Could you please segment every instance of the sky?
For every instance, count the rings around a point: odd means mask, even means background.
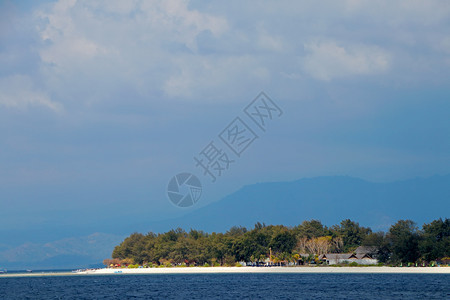
[[[141,230],[149,222],[177,217],[217,200],[249,184],[272,181],[290,181],[306,177],[344,175],[380,182],[448,174],[450,169],[450,2],[446,1],[135,1],[22,1],[2,0],[0,5],[0,234],[13,243],[54,239],[98,232],[116,232],[118,222],[129,229]],[[222,145],[234,161],[214,183],[193,161],[211,141],[220,143],[219,135],[238,116],[259,136],[239,158]],[[202,196],[194,206],[182,209],[169,202],[166,191],[169,179],[183,171],[196,175],[202,183]],[[283,111],[267,123],[267,130],[261,132],[243,111],[262,91]]]

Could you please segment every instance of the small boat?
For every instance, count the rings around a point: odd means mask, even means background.
[[[7,273],[7,270],[0,270],[0,274],[3,274]]]
[[[31,273],[34,271],[27,269],[26,272]]]

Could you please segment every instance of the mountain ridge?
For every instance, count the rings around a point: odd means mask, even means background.
[[[270,224],[296,225],[304,220],[318,219],[327,225],[335,224],[346,218],[352,219],[376,230],[387,230],[390,225],[399,219],[411,219],[419,224],[441,217],[446,217],[442,213],[450,210],[450,174],[445,175],[436,175],[425,178],[415,178],[390,182],[371,182],[360,178],[348,176],[324,176],[307,178],[291,181],[272,182],[258,183],[244,186],[240,189],[216,202],[212,203],[179,218],[152,224],[157,233],[163,228],[167,229],[175,227],[201,229],[207,231],[224,231],[235,225],[250,226],[257,222],[264,222]],[[419,200],[431,207],[428,212],[407,204]],[[441,206],[446,209],[431,210]],[[227,215],[227,220],[223,222],[223,215]]]

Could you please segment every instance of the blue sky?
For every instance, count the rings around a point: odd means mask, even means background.
[[[0,1],[0,224],[3,232],[18,232],[54,228],[55,237],[113,231],[111,216],[120,215],[129,227],[149,221],[174,217],[190,211],[174,207],[166,197],[165,190],[170,177],[182,171],[197,173],[204,184],[204,193],[196,208],[218,199],[245,185],[257,182],[291,180],[307,177],[331,175],[349,175],[373,181],[388,181],[450,173],[450,3],[446,1],[224,1],[73,1]],[[195,166],[193,158],[231,122],[260,91],[265,91],[285,112],[216,183],[211,184]],[[54,237],[42,233],[42,239]]]

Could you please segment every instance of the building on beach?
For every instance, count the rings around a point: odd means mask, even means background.
[[[349,264],[353,262],[363,265],[368,265],[377,264],[379,260],[375,259],[376,249],[377,248],[373,247],[360,246],[352,253],[329,253],[323,254],[319,256],[319,260],[321,260],[330,265],[339,264]]]

